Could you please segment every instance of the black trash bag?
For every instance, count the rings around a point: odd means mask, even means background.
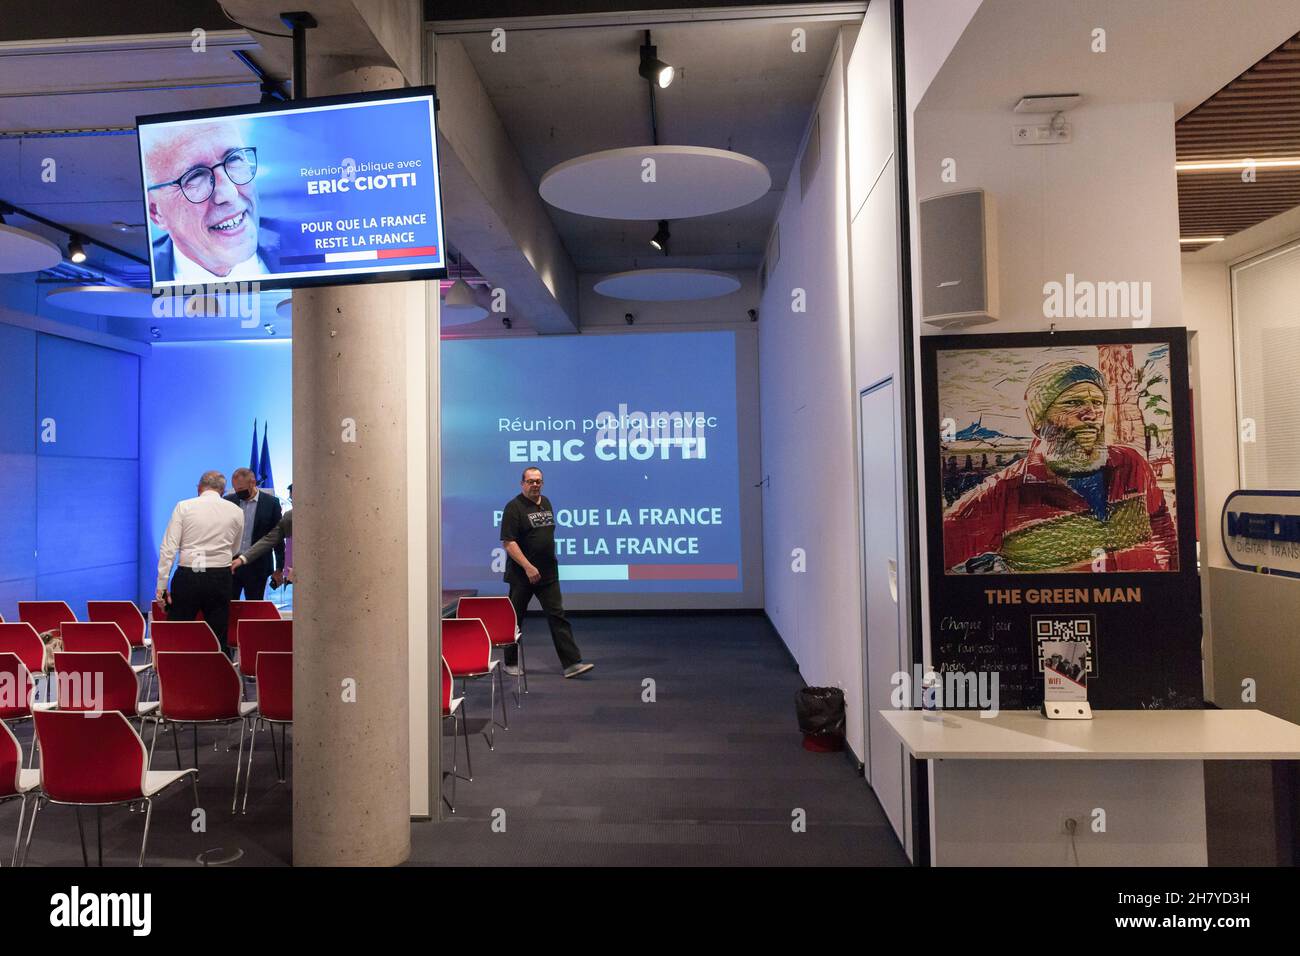
[[[843,690],[835,687],[805,687],[796,692],[796,711],[801,732],[806,735],[819,736],[843,736],[845,731],[845,702]]]

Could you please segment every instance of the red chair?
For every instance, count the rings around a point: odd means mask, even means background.
[[[242,682],[231,661],[222,652],[172,652],[156,651],[155,664],[159,682],[159,705],[149,752],[151,760],[160,722],[176,725],[173,736],[178,768],[181,764],[178,741],[179,725],[192,724],[194,733],[194,762],[198,763],[198,724],[240,725],[240,746],[236,763],[235,790],[232,800],[232,814],[237,810],[238,785],[243,759],[244,734],[251,718],[256,716],[257,704],[242,701]]]
[[[278,609],[273,602],[264,600],[258,601],[232,600],[229,605],[228,628],[227,642],[233,648],[239,648],[239,622],[247,620],[280,620],[281,616]]]
[[[145,806],[144,831],[138,865],[144,865],[154,797],[188,777],[192,783],[196,809],[199,805],[196,768],[160,772],[149,770],[144,743],[121,712],[37,711],[34,716],[42,756],[41,789],[37,796],[23,852],[24,863],[29,853],[37,817],[42,807],[50,803],[77,806],[78,829],[82,839],[83,863],[88,864],[80,814],[81,806],[94,806],[99,824],[104,806],[142,802]],[[102,866],[102,825],[99,829],[99,861]]]
[[[60,629],[63,623],[78,620],[69,607],[64,601],[18,601],[19,621],[31,624],[38,634]]]
[[[148,649],[147,622],[133,601],[87,601],[87,619],[91,622],[116,623],[125,636],[132,650],[139,649]]]
[[[153,715],[158,709],[158,701],[139,702],[139,675],[116,651],[84,652],[59,651],[55,653],[54,675],[57,692],[57,706],[59,710],[87,711],[116,711],[132,719],[139,719],[142,734],[144,719]]]
[[[481,620],[456,618],[442,620],[442,656],[449,666],[453,677],[462,679],[462,691],[466,688],[465,680],[488,678],[492,693],[489,710],[489,750],[494,749],[494,735],[496,723],[494,716],[496,693],[497,687],[502,684],[500,662],[491,658],[491,643],[486,630]],[[502,686],[501,700],[502,728],[508,730],[504,691]],[[496,684],[491,682],[495,674]]]
[[[23,825],[27,803],[27,795],[39,786],[40,778],[40,770],[22,769],[21,748],[19,742],[7,725],[0,723],[4,731],[0,735],[0,803],[8,802],[14,799],[21,799],[18,829],[10,865],[14,867],[17,863]]]
[[[9,723],[20,723],[31,720],[34,682],[29,670],[18,655],[11,653],[0,653],[0,722],[8,728]],[[35,748],[35,736],[33,732],[27,765],[31,765]],[[0,773],[0,788],[4,785],[5,778]]]
[[[120,654],[137,675],[149,670],[152,665],[148,663],[136,665],[130,663],[132,654],[131,645],[117,624],[109,622],[66,622],[62,628],[62,641],[64,651],[79,653],[111,652]]]
[[[0,623],[0,654],[12,653],[20,659],[31,675],[49,676],[45,666],[45,645],[32,625],[25,622],[17,623]],[[50,700],[52,695],[48,680],[45,683],[45,699]]]
[[[154,622],[151,637],[154,653],[167,651],[176,652],[213,652],[220,651],[220,646],[217,638],[210,625],[203,621],[163,621]]]
[[[453,764],[451,772],[452,784],[452,793],[451,800],[447,800],[445,794],[442,798],[447,804],[451,813],[455,813],[455,801],[456,779],[463,779],[472,782],[472,766],[470,760],[468,740],[463,708],[463,698],[453,698],[453,678],[448,663],[445,658],[441,660],[442,679],[441,692],[441,716],[443,721],[449,720],[459,721],[461,733],[465,740],[467,767],[468,776],[461,778],[457,771],[457,746],[455,728],[453,724]]]
[[[245,655],[253,658],[258,692],[258,712],[260,719],[270,725],[272,746],[278,781],[284,784],[288,767],[287,758],[287,728],[293,721],[292,698],[293,670],[293,656],[291,652],[262,650],[253,655],[251,639],[241,654],[241,663]],[[255,742],[257,734],[253,732],[249,752],[248,766],[245,781],[245,793],[242,811],[246,813],[248,794],[251,787],[251,775]],[[276,751],[275,730],[277,723],[281,728],[281,749]]]
[[[34,627],[28,623],[0,623],[0,653],[12,653],[20,658],[31,674],[44,674],[44,665],[45,646]]]
[[[240,642],[239,669],[241,676],[248,679],[257,680],[255,671],[257,655],[261,652],[292,652],[292,620],[244,619],[240,625]]]
[[[528,694],[522,634],[513,605],[507,596],[466,596],[457,601],[456,618],[478,618],[483,622],[494,648],[502,648],[513,645],[517,647],[520,674],[517,678],[515,696],[517,707],[521,706],[521,694]]]
[[[207,622],[201,620],[193,621],[169,621],[164,620],[155,620],[151,627],[151,647],[154,655],[161,651],[220,651],[220,646],[217,637]],[[153,683],[157,673],[151,671],[146,686],[146,697],[152,697]]]

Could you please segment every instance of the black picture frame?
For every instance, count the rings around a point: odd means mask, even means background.
[[[136,116],[138,168],[145,224],[149,222],[147,185],[145,181],[142,146],[138,129],[143,125],[201,119],[225,119],[273,113],[283,113],[329,106],[425,97],[431,98],[433,103],[433,151],[438,164],[437,176],[438,202],[437,206],[438,234],[444,248],[444,265],[440,267],[352,275],[302,276],[256,280],[260,291],[267,291],[328,286],[360,285],[387,282],[441,280],[449,277],[449,268],[446,262],[447,239],[443,214],[441,152],[438,147],[437,115],[439,106],[435,85],[425,85],[246,105],[169,113],[140,115]],[[175,293],[184,288],[199,287],[199,283],[162,287],[156,285],[151,241],[148,254],[151,287],[162,294]],[[224,291],[228,283],[209,283],[204,286]]]

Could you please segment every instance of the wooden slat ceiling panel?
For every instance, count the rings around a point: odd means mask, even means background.
[[[1295,35],[1176,123],[1175,138],[1178,163],[1300,158],[1300,34]],[[1254,182],[1243,181],[1241,170],[1178,173],[1181,236],[1186,237],[1228,236],[1300,205],[1300,168],[1268,169],[1256,169]],[[1206,244],[1183,244],[1181,250],[1192,253]]]

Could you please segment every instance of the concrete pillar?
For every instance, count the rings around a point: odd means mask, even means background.
[[[425,489],[407,487],[407,325],[425,314],[425,283],[403,282],[297,290],[293,298],[293,411],[297,512],[295,519],[295,683],[293,852],[295,865],[396,865],[409,856],[411,800],[408,677],[408,495],[424,495]],[[309,93],[314,96],[401,87],[404,78],[396,67],[324,55],[308,61]],[[346,699],[350,686],[355,686],[355,702]]]

